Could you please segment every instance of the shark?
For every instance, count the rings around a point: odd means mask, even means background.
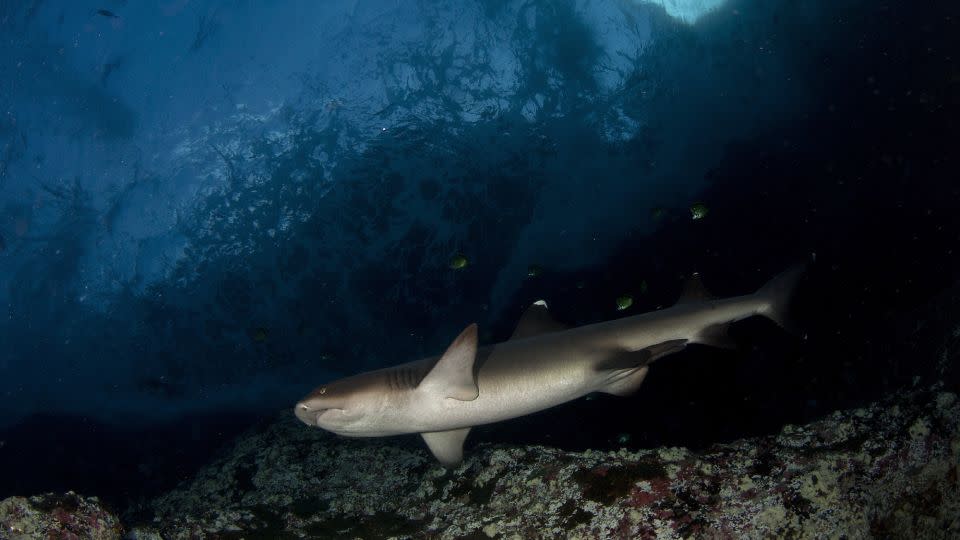
[[[302,423],[348,437],[381,437],[419,433],[436,459],[446,467],[455,467],[463,461],[463,444],[471,428],[535,413],[598,391],[623,397],[636,392],[647,376],[652,363],[695,343],[728,348],[734,345],[726,331],[731,323],[753,316],[767,317],[785,328],[790,329],[789,303],[804,267],[796,266],[776,276],[754,293],[721,299],[709,295],[697,273],[688,278],[679,302],[668,308],[587,325],[569,328],[553,319],[546,302],[539,300],[528,307],[508,341],[479,347],[477,323],[469,324],[441,354],[381,369],[360,373],[319,386],[295,405],[294,414]]]

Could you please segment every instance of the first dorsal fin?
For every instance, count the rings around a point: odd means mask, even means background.
[[[703,284],[702,279],[699,273],[695,272],[688,277],[685,281],[683,291],[677,303],[682,304],[702,302],[717,299],[711,294],[710,294]]]
[[[566,326],[554,320],[549,311],[548,306],[545,300],[538,300],[530,305],[521,318],[510,339],[519,339],[547,333],[559,331],[567,329]]]
[[[463,330],[420,383],[417,388],[436,396],[452,398],[462,401],[472,401],[478,397],[479,391],[473,369],[478,347],[478,339],[477,324],[473,323]]]

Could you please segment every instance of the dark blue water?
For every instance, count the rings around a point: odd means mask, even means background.
[[[636,397],[583,400],[522,419],[476,429],[469,442],[544,443],[572,449],[618,446],[703,445],[763,433],[877,398],[918,378],[957,386],[956,373],[897,353],[914,333],[904,322],[960,277],[960,188],[957,155],[960,67],[955,42],[960,14],[954,2],[748,0],[669,2],[616,0],[597,2],[130,2],[0,2],[0,304],[0,470],[0,496],[71,489],[127,503],[155,494],[183,479],[240,430],[293,405],[307,390],[327,380],[440,352],[468,323],[479,322],[482,343],[505,340],[528,303],[546,297],[558,320],[579,325],[668,306],[679,296],[682,277],[696,270],[719,297],[747,293],[797,260],[811,263],[794,307],[803,335],[793,337],[767,321],[747,320],[734,326],[735,351],[693,347],[657,364]],[[627,294],[634,305],[620,313],[616,300]],[[708,210],[702,219],[692,219],[692,204]]]

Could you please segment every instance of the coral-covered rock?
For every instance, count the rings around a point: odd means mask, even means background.
[[[481,446],[472,450],[463,464],[450,472],[437,465],[425,450],[395,440],[342,440],[317,430],[304,429],[287,414],[271,426],[245,435],[226,456],[204,470],[195,480],[155,502],[156,522],[136,531],[141,535],[155,530],[168,539],[261,537],[372,538],[390,537],[477,538],[543,537],[586,538],[811,537],[825,533],[851,537],[941,537],[960,534],[960,489],[957,484],[960,449],[960,402],[954,394],[935,390],[910,390],[868,407],[838,412],[807,426],[786,426],[779,434],[716,445],[699,454],[680,448],[609,452],[567,452],[551,448]]]
[[[45,539],[50,540],[119,540],[123,531],[119,519],[102,505],[96,497],[84,497],[71,492],[62,495],[56,494],[49,494],[30,497],[10,497],[0,502],[0,539],[19,540]]]

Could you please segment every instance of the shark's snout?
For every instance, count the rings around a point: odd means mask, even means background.
[[[313,427],[317,426],[317,417],[323,410],[315,410],[305,403],[301,402],[295,406],[295,414],[298,419],[309,426]]]

